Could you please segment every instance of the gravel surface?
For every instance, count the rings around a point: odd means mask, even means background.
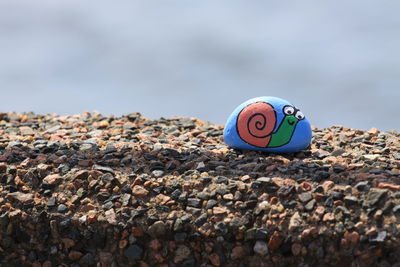
[[[325,129],[313,129],[313,142],[308,150],[292,154],[281,155],[233,150],[224,145],[222,136],[223,126],[210,124],[197,119],[176,117],[170,119],[148,120],[136,112],[122,117],[104,117],[96,113],[87,113],[71,116],[0,113],[0,266],[243,266],[400,266],[400,132],[364,131],[335,126]]]

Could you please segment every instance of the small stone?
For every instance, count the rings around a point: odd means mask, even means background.
[[[187,234],[183,232],[178,232],[180,233],[176,233],[174,236],[174,238],[175,242],[179,243],[183,243],[186,239],[187,238]]]
[[[399,191],[400,189],[400,185],[391,184],[389,183],[384,183],[382,182],[378,184],[378,188],[384,189],[388,189],[396,191]]]
[[[266,240],[268,235],[268,230],[264,228],[257,228],[255,232],[254,238],[258,240]]]
[[[386,239],[387,233],[387,231],[380,231],[374,236],[370,237],[369,241],[372,242],[382,242]]]
[[[324,222],[329,221],[334,221],[335,219],[335,217],[333,213],[326,213],[323,217],[323,219],[322,219]]]
[[[101,180],[105,183],[111,183],[116,180],[113,174],[110,173],[106,173],[101,176]]]
[[[104,173],[108,172],[109,173],[110,173],[114,175],[115,174],[113,169],[109,167],[97,165],[94,165],[93,169],[99,171],[103,172]]]
[[[20,192],[15,192],[11,193],[8,193],[7,198],[9,198],[13,200],[18,201],[24,204],[28,203],[33,201],[33,194],[29,193],[25,193],[27,194]]]
[[[43,182],[44,184],[53,185],[60,183],[62,181],[62,177],[58,174],[51,174],[47,176],[43,179],[42,183]]]
[[[68,255],[69,259],[73,260],[74,261],[79,260],[82,256],[84,254],[78,251],[72,250]]]
[[[127,248],[124,251],[124,256],[133,261],[136,261],[142,259],[144,250],[138,245],[134,244],[132,245],[131,245]]]
[[[69,249],[75,245],[75,241],[69,238],[62,238],[61,240],[62,244],[63,242],[64,248],[68,250]]]
[[[89,143],[85,143],[81,145],[80,144],[79,150],[82,151],[86,151],[91,150],[94,146],[93,144]]]
[[[191,207],[200,208],[201,206],[201,200],[196,198],[188,198],[187,203],[187,205]]]
[[[78,179],[82,180],[86,180],[88,178],[89,174],[90,173],[86,170],[81,170],[77,172],[72,176],[72,180]]]
[[[183,245],[179,245],[175,251],[174,262],[175,263],[179,263],[189,258],[191,253],[190,249],[187,246]]]
[[[400,204],[398,206],[397,204],[394,208],[393,206],[392,212],[393,210],[393,213],[400,213]]]
[[[138,197],[142,198],[146,197],[149,193],[150,192],[146,190],[146,189],[139,185],[135,185],[132,190],[132,194]]]
[[[260,254],[258,255],[265,256],[268,252],[268,247],[266,243],[267,242],[261,241],[256,241],[256,242],[253,249],[255,253]]]
[[[154,170],[152,173],[152,175],[156,178],[162,177],[164,175],[164,171],[160,170]]]
[[[106,220],[112,225],[117,225],[116,216],[114,209],[110,209],[105,212]]]
[[[246,253],[244,247],[240,245],[237,246],[233,248],[231,253],[231,257],[233,260],[237,260],[242,258],[246,256]]]
[[[198,170],[200,172],[207,171],[207,169],[204,162],[200,162],[200,164],[199,162],[196,168],[196,170]]]
[[[79,260],[79,264],[83,266],[88,266],[95,265],[96,261],[92,253],[87,253]]]
[[[85,224],[87,220],[87,215],[84,215],[80,217],[79,218],[78,220],[80,224]]]
[[[318,159],[322,159],[327,157],[329,156],[329,152],[321,150],[320,150],[316,152],[315,155]]]
[[[104,210],[108,210],[114,207],[114,203],[110,201],[107,202],[102,205],[102,207]]]
[[[362,181],[358,183],[354,186],[358,191],[365,191],[367,189],[368,185],[368,181]]]
[[[113,257],[113,254],[109,252],[106,252],[100,251],[98,255],[98,256],[100,263],[104,266],[111,266],[111,262]]]
[[[378,154],[366,154],[368,155],[363,155],[363,157],[364,159],[374,161],[380,157],[380,155]]]
[[[228,194],[223,195],[223,199],[225,200],[229,200],[227,201],[233,200],[234,196],[233,198],[233,194],[230,193]]]
[[[212,265],[217,266],[217,267],[221,266],[221,261],[219,255],[215,253],[213,253],[208,256],[210,257],[208,257]]]
[[[268,248],[272,250],[275,250],[280,247],[283,242],[284,241],[282,237],[279,233],[280,232],[275,231],[270,238],[270,239],[268,243]]]
[[[367,198],[364,202],[364,206],[371,207],[375,205],[386,195],[388,191],[385,189],[378,189],[374,188],[370,190],[367,196]]]
[[[297,229],[302,223],[302,220],[300,214],[297,212],[295,212],[292,216],[289,223],[289,228],[288,226],[289,231],[293,231]]]
[[[299,194],[298,197],[300,201],[304,203],[307,202],[312,199],[312,194],[309,192],[304,192],[306,193]]]
[[[216,215],[220,215],[225,214],[229,211],[227,209],[220,207],[214,207],[213,210],[213,214]]]
[[[56,198],[54,197],[50,197],[47,202],[47,206],[50,207],[54,207],[56,204]]]
[[[313,199],[310,201],[304,206],[307,211],[311,211],[313,210],[316,203],[316,201],[317,200]]]
[[[331,156],[339,156],[343,155],[346,151],[343,149],[340,148],[335,150],[331,153]]]
[[[292,247],[291,249],[294,256],[296,256],[300,255],[301,251],[302,251],[302,247],[301,244],[297,243],[293,243]]]
[[[230,180],[226,177],[224,176],[220,176],[216,179],[216,183],[219,184],[224,184],[228,185],[229,181]]]
[[[219,203],[215,200],[213,199],[209,199],[211,200],[208,200],[206,207],[207,209],[211,209]]]
[[[57,208],[57,212],[62,213],[66,213],[68,211],[68,207],[65,205],[64,204],[60,204]]]
[[[21,133],[21,135],[25,136],[30,135],[34,135],[35,133],[32,129],[32,128],[25,126],[20,127],[19,129]]]
[[[206,213],[205,213],[201,215],[195,220],[194,224],[198,227],[202,226],[207,220],[207,216],[208,217]]]
[[[346,196],[345,198],[344,196],[344,201],[346,205],[350,206],[351,205],[358,205],[359,203],[360,202],[358,198],[354,196]]]
[[[236,108],[229,117],[224,128],[224,140],[227,145],[233,148],[248,150],[259,150],[269,152],[295,152],[307,148],[311,142],[312,134],[310,124],[301,111],[288,102],[282,99],[274,97],[257,97],[249,100],[243,103]],[[274,129],[276,125],[278,125],[278,129]]]
[[[152,225],[148,228],[148,233],[154,237],[160,237],[166,234],[167,228],[164,222],[162,221],[157,221]]]

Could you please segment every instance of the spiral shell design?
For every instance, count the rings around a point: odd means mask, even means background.
[[[242,110],[239,114],[237,118],[237,122],[236,126],[239,135],[242,140],[249,144],[257,147],[261,147],[266,148],[269,142],[270,142],[271,136],[276,124],[276,114],[274,108],[270,104],[263,102],[258,102],[249,105]]]

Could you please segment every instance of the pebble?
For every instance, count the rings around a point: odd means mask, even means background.
[[[201,206],[202,201],[200,199],[194,198],[188,198],[187,201],[187,205],[191,207],[200,208]]]
[[[145,189],[141,186],[137,185],[135,185],[132,190],[132,194],[138,197],[142,198],[146,197],[149,193],[149,191]]]
[[[189,258],[191,254],[191,252],[189,248],[187,246],[183,245],[179,245],[175,251],[174,262],[175,263],[180,263],[185,260]]]
[[[256,242],[253,249],[255,253],[259,254],[259,255],[263,256],[267,255],[268,251],[268,247],[266,242],[260,241],[256,241]]]
[[[143,250],[139,245],[135,244],[131,245],[127,248],[124,251],[124,256],[133,261],[136,261],[142,259],[144,251]]]
[[[13,192],[14,193],[9,193],[8,192],[7,197],[13,200],[15,200],[24,204],[28,203],[33,201],[33,194],[29,193]]]
[[[57,211],[57,212],[62,213],[66,213],[68,211],[68,207],[66,205],[62,204],[60,204],[59,206],[58,204]]]
[[[307,202],[312,199],[312,196],[310,192],[304,192],[306,193],[299,194],[298,197],[301,202]]]
[[[375,205],[387,194],[387,190],[385,189],[375,189],[375,188],[370,190],[367,196],[367,198],[364,202],[364,205],[370,207],[374,206]]]
[[[279,232],[275,231],[270,238],[268,244],[268,248],[272,250],[275,250],[279,248],[282,244],[284,240]]]
[[[54,185],[61,182],[62,181],[62,177],[60,175],[56,174],[51,174],[47,176],[41,181],[45,184],[52,185]]]
[[[152,173],[153,176],[157,178],[162,177],[164,175],[164,171],[160,170],[154,170]]]
[[[149,232],[152,236],[157,237],[159,237],[165,235],[167,228],[164,222],[162,221],[157,221],[149,227]]]
[[[293,232],[295,230],[302,224],[302,220],[300,215],[299,212],[295,212],[290,219],[289,225],[288,230],[289,228],[289,231]]]
[[[231,254],[231,258],[234,260],[238,260],[242,258],[246,255],[245,249],[244,249],[242,245],[241,247],[240,245],[235,247],[232,250]]]

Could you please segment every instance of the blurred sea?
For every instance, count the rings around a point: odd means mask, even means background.
[[[39,0],[34,1],[4,0],[0,2],[0,111],[33,111],[39,113],[76,114],[86,110],[118,115],[138,111],[150,118],[167,117],[175,115],[191,116],[222,124],[237,105],[252,97],[270,95],[286,99],[299,106],[314,126],[323,127],[337,124],[364,129],[375,127],[383,130],[394,129],[400,130],[400,57],[400,2],[390,0],[374,1],[364,0],[342,1],[235,1],[177,1],[173,0],[153,1],[120,1],[116,2],[71,0],[65,1]]]

